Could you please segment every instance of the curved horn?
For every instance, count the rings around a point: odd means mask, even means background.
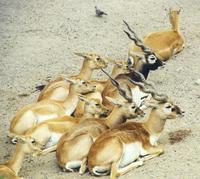
[[[107,72],[102,69],[101,69],[110,79],[112,83],[118,90],[120,95],[125,98],[128,102],[132,102],[132,96],[130,99],[130,97],[126,95],[126,91],[122,89],[117,81],[110,76]]]
[[[130,33],[124,30],[124,31],[131,40],[133,40],[136,45],[140,47],[143,51],[147,53],[151,52],[151,50],[147,47],[145,46],[141,39],[139,39],[135,32],[131,29],[127,22],[123,20],[124,23],[128,29],[134,36],[133,38],[130,34]]]
[[[135,84],[140,87],[142,88],[143,92],[148,93],[150,93],[155,100],[165,102],[168,100],[168,96],[164,94],[162,94],[155,92],[154,86],[151,85],[153,84],[148,84],[147,82],[147,85],[153,87],[153,89],[150,89],[146,88],[144,84],[140,82],[136,82],[134,81],[130,78],[129,77],[129,81],[133,83],[134,84]]]

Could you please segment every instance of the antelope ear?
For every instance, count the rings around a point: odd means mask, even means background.
[[[179,8],[178,13],[179,15],[181,11],[181,8]]]
[[[115,98],[111,98],[107,96],[105,98],[110,102],[115,105],[121,106],[121,105],[118,100],[114,99]]]
[[[84,53],[76,52],[74,52],[75,55],[82,57],[85,59],[90,59],[91,55],[90,57],[90,54],[86,53],[82,52]]]
[[[68,78],[65,77],[65,80],[72,84],[76,84],[77,82],[78,81]]]
[[[147,103],[146,101],[144,105],[147,107],[149,107],[155,109],[159,107],[159,104],[151,101],[148,101]]]

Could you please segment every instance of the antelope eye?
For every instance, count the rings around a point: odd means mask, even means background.
[[[133,109],[136,107],[134,106],[130,107]]]
[[[83,80],[82,84],[86,84],[85,80],[84,82]]]
[[[33,144],[37,141],[34,140],[32,140],[31,143]]]
[[[171,108],[171,106],[167,106],[166,108]]]
[[[99,55],[97,58],[96,56],[96,60],[99,61],[100,59]]]
[[[99,104],[95,104],[95,106],[99,107],[101,105]]]

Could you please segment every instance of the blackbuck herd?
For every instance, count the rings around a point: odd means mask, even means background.
[[[158,144],[158,140],[167,119],[175,119],[178,115],[182,116],[184,112],[169,99],[167,95],[157,92],[153,84],[147,80],[149,72],[157,69],[165,64],[173,55],[178,53],[184,49],[184,39],[180,32],[179,25],[179,18],[180,10],[170,10],[169,17],[172,27],[168,30],[150,33],[142,41],[124,20],[124,24],[126,28],[125,33],[134,43],[130,47],[127,60],[114,60],[100,56],[94,53],[74,53],[78,56],[84,59],[79,75],[68,77],[61,75],[47,85],[42,89],[37,102],[32,103],[25,106],[18,110],[12,119],[10,124],[9,135],[12,143],[16,145],[15,150],[10,160],[0,165],[0,176],[4,178],[13,179],[19,179],[18,174],[22,166],[24,158],[26,154],[31,154],[35,156],[44,155],[56,151],[57,163],[62,170],[66,172],[73,172],[78,171],[80,175],[88,171],[93,175],[101,176],[110,174],[110,178],[114,179],[141,165],[148,160],[160,155],[164,152],[163,147]],[[91,79],[92,73],[97,70],[101,70],[108,79],[104,81]],[[111,75],[105,70],[109,63],[114,65]]]

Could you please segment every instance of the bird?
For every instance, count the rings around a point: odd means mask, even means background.
[[[103,17],[101,16],[106,15],[108,14],[102,11],[98,8],[97,7],[96,5],[95,7],[95,12],[97,17]]]

